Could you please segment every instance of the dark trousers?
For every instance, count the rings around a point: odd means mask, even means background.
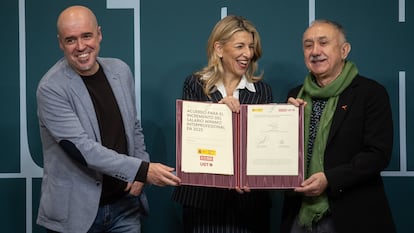
[[[314,223],[312,227],[312,229],[307,229],[300,226],[298,221],[299,221],[297,216],[291,230],[291,233],[336,233],[336,232],[332,218],[329,214],[328,216],[323,217],[318,223]]]

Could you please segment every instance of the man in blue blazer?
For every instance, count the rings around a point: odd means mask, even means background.
[[[281,223],[281,233],[319,233],[323,232],[336,233],[365,233],[369,232],[384,233],[395,233],[395,227],[380,172],[388,166],[392,153],[393,131],[391,107],[386,89],[376,81],[361,76],[355,64],[346,59],[351,47],[347,41],[343,28],[337,23],[326,20],[315,20],[303,34],[303,47],[305,64],[310,71],[303,84],[289,92],[289,102],[305,102],[305,165],[306,180],[292,192],[286,192]]]
[[[91,10],[82,6],[73,6],[64,10],[59,16],[57,23],[59,47],[64,51],[64,58],[60,59],[44,76],[38,85],[37,94],[38,113],[43,152],[44,170],[37,223],[43,226],[50,232],[110,232],[116,229],[116,232],[140,232],[140,217],[148,212],[148,204],[143,190],[144,182],[162,186],[179,184],[180,179],[171,173],[175,169],[159,163],[151,163],[146,150],[141,126],[137,118],[133,78],[130,68],[121,60],[112,58],[98,58],[102,35],[95,16]]]

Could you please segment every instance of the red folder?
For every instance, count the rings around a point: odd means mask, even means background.
[[[248,114],[247,113],[248,105],[241,105],[240,113],[232,113],[233,133],[233,165],[234,175],[215,174],[198,172],[186,172],[182,170],[182,133],[183,129],[182,120],[183,114],[182,110],[183,100],[176,100],[176,171],[177,175],[181,180],[181,184],[186,185],[225,188],[231,188],[248,186],[251,189],[288,189],[298,187],[304,180],[303,129],[303,107],[299,107],[298,128],[298,153],[297,157],[298,169],[296,175],[247,175],[247,133]],[[198,102],[201,104],[211,104],[213,103]]]

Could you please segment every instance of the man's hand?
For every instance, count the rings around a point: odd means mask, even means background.
[[[144,183],[136,181],[132,182],[134,183],[128,183],[126,188],[123,190],[130,193],[129,194],[136,196],[140,195],[142,191],[144,184]]]
[[[318,196],[322,194],[326,189],[328,185],[328,182],[324,173],[323,172],[319,172],[314,174],[303,182],[302,181],[301,187],[297,187],[294,191],[303,193],[306,196]]]
[[[147,177],[147,182],[158,186],[164,186],[168,185],[175,186],[179,185],[181,181],[177,176],[172,173],[175,169],[171,167],[164,165],[160,163],[150,163],[149,165]]]
[[[289,97],[288,99],[288,103],[291,104],[296,105],[294,106],[299,107],[301,105],[306,105],[306,101],[302,100],[304,99],[296,98],[296,99],[292,97]]]

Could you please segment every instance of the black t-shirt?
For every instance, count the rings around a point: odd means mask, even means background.
[[[94,75],[88,76],[81,76],[87,88],[93,103],[100,130],[102,145],[121,154],[127,154],[127,144],[124,126],[121,114],[116,100],[102,67],[100,66],[98,71]],[[103,181],[102,193],[100,201],[100,205],[103,205],[111,203],[117,200],[127,193],[124,190],[127,184],[126,182],[120,180],[104,174]]]

